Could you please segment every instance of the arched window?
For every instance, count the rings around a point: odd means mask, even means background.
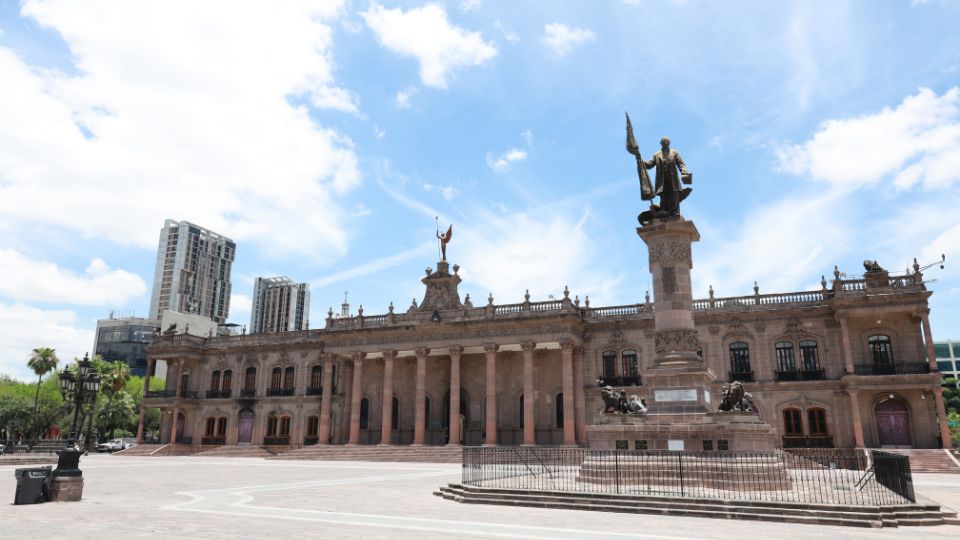
[[[368,398],[361,398],[360,407],[360,429],[369,429],[369,402]]]
[[[820,371],[817,342],[812,340],[804,340],[799,343],[801,362],[801,370],[811,372]]]
[[[225,437],[226,433],[227,422],[227,418],[225,416],[218,418],[217,425],[217,437]]]
[[[267,431],[266,436],[271,437],[275,437],[277,434],[278,422],[278,418],[272,415],[267,418]]]
[[[284,437],[288,437],[290,434],[290,421],[292,419],[288,416],[281,416],[279,424],[279,436]]]
[[[224,370],[222,377],[222,391],[228,395],[232,389],[232,370]]]
[[[183,370],[181,377],[181,393],[189,391],[189,382],[190,374],[188,370]]]
[[[792,372],[796,371],[796,364],[795,360],[794,347],[792,341],[780,341],[775,344],[776,355],[778,366],[778,371],[783,372]]]
[[[274,390],[281,388],[283,369],[279,367],[277,367],[272,370],[271,377],[271,381],[270,388]]]
[[[783,410],[784,430],[784,434],[788,436],[802,436],[803,432],[801,412],[800,409],[793,408],[789,408]]]
[[[399,429],[399,401],[398,397],[394,396],[392,400],[391,421],[391,429]]]
[[[625,350],[622,354],[622,375],[625,379],[624,384],[636,384],[636,378],[638,374],[638,358],[637,351],[633,350]]]
[[[322,382],[322,373],[323,365],[316,365],[311,368],[310,386],[309,384],[310,389],[317,389],[321,388]]]
[[[867,338],[873,364],[890,364],[893,362],[892,347],[890,337],[886,335],[874,335]]]
[[[555,404],[556,409],[555,413],[556,427],[558,428],[562,428],[564,424],[564,407],[563,400],[564,398],[563,393],[558,393],[556,397]]]
[[[807,410],[809,431],[811,436],[826,436],[829,434],[828,429],[825,409],[821,408],[811,408]]]
[[[519,397],[519,423],[520,428],[524,428],[524,396],[522,393]]]
[[[617,353],[616,351],[604,351],[602,354],[602,360],[603,364],[602,371],[602,378],[605,380],[610,380],[617,377],[616,369]]]
[[[747,381],[752,381],[752,370],[750,365],[749,350],[748,344],[744,342],[739,341],[729,344],[730,362],[730,376],[732,380]]]
[[[251,393],[255,392],[256,388],[256,367],[250,367],[246,369],[245,374],[243,391]]]
[[[287,390],[293,390],[295,383],[295,369],[293,366],[288,366],[284,371],[283,389]]]
[[[214,436],[216,428],[216,418],[212,417],[208,417],[206,421],[205,434],[208,438]]]
[[[209,386],[210,391],[214,392],[218,392],[220,389],[220,383],[221,373],[219,370],[215,370],[211,375],[210,384],[210,388]]]
[[[318,437],[319,421],[319,417],[314,415],[308,417],[307,422],[307,437]]]

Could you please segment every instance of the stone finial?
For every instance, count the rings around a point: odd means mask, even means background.
[[[388,308],[388,312],[389,314],[393,314],[394,312],[394,305],[392,301],[390,301]]]
[[[454,264],[452,268],[453,268],[454,274],[458,274],[460,267],[458,264]]]
[[[363,316],[363,308],[362,304],[361,304],[358,309],[358,316],[361,317]]]
[[[574,304],[575,306],[579,307],[580,303],[580,300],[578,295],[575,295]]]
[[[651,303],[650,294],[649,290],[646,290],[645,293],[645,302],[646,304],[650,304]]]
[[[711,285],[709,287],[709,297],[710,299],[714,299],[714,297],[715,293],[711,283]]]
[[[417,302],[415,298],[413,298],[412,301],[411,305],[411,309],[417,309]]]
[[[919,273],[920,271],[920,266],[916,258],[914,258],[913,261],[913,267],[914,273]]]
[[[569,299],[569,296],[570,292],[568,286],[565,285],[563,293],[564,293],[564,297],[565,299]]]
[[[753,289],[755,294],[759,294],[759,289],[757,281],[756,282],[755,280]]]
[[[839,280],[840,278],[840,272],[837,265],[835,265],[834,270],[834,276],[835,280]]]
[[[584,303],[585,303],[585,307],[589,308],[590,306],[589,296],[585,296]]]
[[[327,319],[332,319],[333,317],[333,311],[331,306],[328,311],[328,315]]]
[[[827,290],[827,283],[825,277],[825,275],[822,275],[821,278],[821,282],[822,290]]]
[[[426,269],[425,267],[425,272],[427,276],[430,276],[432,272],[432,268],[431,267],[427,267]]]
[[[488,306],[493,306],[494,304],[494,299],[491,291],[488,296]]]
[[[473,308],[473,305],[469,293],[467,293],[464,300],[464,306],[467,308]]]
[[[525,302],[529,303],[530,299],[530,296],[529,289],[526,289],[524,296]]]

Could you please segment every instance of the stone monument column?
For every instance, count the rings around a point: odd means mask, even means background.
[[[647,243],[649,255],[649,269],[652,274],[655,318],[655,365],[660,366],[677,366],[704,365],[698,354],[699,342],[692,315],[692,290],[690,272],[692,267],[691,244],[701,238],[693,223],[678,216],[669,218],[662,218],[637,229],[637,234]]]
[[[348,444],[355,445],[359,444],[360,428],[360,406],[362,395],[362,385],[363,361],[366,356],[366,352],[355,352],[353,355],[353,377],[352,384]]]
[[[462,435],[460,429],[460,389],[461,385],[460,368],[460,362],[463,351],[463,346],[451,346],[449,349],[450,361],[450,393],[448,432],[448,440],[447,445],[452,446],[459,446]]]
[[[415,421],[413,446],[419,446],[424,445],[426,417],[425,403],[426,367],[427,357],[430,351],[428,348],[420,347],[415,350],[417,360],[416,361],[415,402]]]
[[[382,393],[381,438],[379,445],[384,446],[392,444],[392,410],[394,386],[393,378],[394,374],[395,351],[391,350],[383,350],[384,366],[384,371]]]
[[[318,430],[318,445],[326,445],[329,443],[330,427],[330,418],[332,395],[332,377],[333,363],[335,355],[327,353],[322,355],[323,364],[322,368],[321,381],[322,390],[321,393],[321,406]]]

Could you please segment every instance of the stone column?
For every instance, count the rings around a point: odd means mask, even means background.
[[[495,446],[497,442],[496,375],[496,353],[498,349],[498,344],[485,344],[484,349],[486,356],[486,387],[485,422],[484,429],[486,433],[484,446]]]
[[[174,408],[171,418],[171,427],[169,440],[169,444],[176,444],[177,440],[177,428],[178,424],[179,408]]]
[[[647,245],[649,254],[649,269],[652,275],[655,315],[654,319],[656,352],[655,361],[656,366],[703,366],[697,354],[699,339],[694,324],[692,312],[692,290],[690,272],[692,267],[691,244],[701,238],[693,223],[677,217],[660,218],[637,229],[637,233]]]
[[[145,403],[151,379],[151,369],[155,364],[156,360],[151,358],[147,360],[147,366],[143,389],[143,397],[141,401],[141,406],[140,415],[137,432],[137,444],[142,444],[143,435],[145,423],[145,415],[146,407]]]
[[[925,310],[921,312],[920,316],[923,329],[923,336],[926,350],[926,354],[931,372],[938,372],[939,370],[936,361],[936,357],[928,315],[929,310]]]
[[[392,444],[392,427],[391,422],[392,418],[393,384],[394,364],[396,351],[390,350],[383,351],[384,363],[384,372],[382,394],[381,439],[379,445],[384,446]]]
[[[450,360],[450,387],[449,391],[450,397],[449,409],[450,413],[449,418],[447,446],[459,446],[461,437],[460,424],[460,361],[463,350],[463,346],[452,346],[449,348]]]
[[[353,376],[351,394],[351,412],[349,430],[348,445],[355,445],[359,444],[360,427],[360,405],[362,392],[361,383],[363,368],[363,361],[367,353],[363,352],[353,352]]]
[[[942,448],[951,448],[951,433],[947,423],[947,419],[944,401],[942,395],[943,388],[941,386],[937,386],[932,389],[935,399],[936,411],[938,418],[939,429],[941,438],[941,444]]]
[[[173,374],[167,376],[175,376],[174,383],[174,388],[175,396],[179,397],[181,393],[182,374],[183,362],[182,360],[178,360],[174,363],[176,367]]]
[[[575,402],[574,402],[576,425],[576,439],[581,442],[586,442],[586,422],[585,405],[586,401],[585,397],[583,377],[584,367],[584,357],[585,353],[584,346],[575,347],[574,354],[574,392]]]
[[[535,445],[535,418],[534,414],[535,394],[533,376],[533,358],[536,342],[521,342],[523,361],[523,379],[524,405],[523,416],[524,420],[523,437],[523,445]]]
[[[563,401],[563,445],[576,445],[575,428],[575,412],[574,403],[575,401],[573,375],[573,354],[574,342],[571,340],[562,340],[560,344],[562,357],[562,386],[564,398]]]
[[[847,316],[843,315],[837,317],[840,323],[841,331],[841,337],[843,349],[846,374],[854,374],[855,370],[854,367],[853,356],[850,337],[849,338],[848,320]]]
[[[413,446],[420,446],[424,444],[425,434],[426,413],[425,408],[426,365],[427,357],[431,349],[421,347],[415,350],[417,359],[416,363],[415,400],[415,421]]]
[[[318,444],[323,445],[327,445],[329,440],[330,430],[330,416],[332,396],[332,372],[335,355],[327,353],[322,356],[323,363],[321,381],[322,388],[320,416],[319,421]]]
[[[350,420],[352,413],[352,408],[353,394],[352,390],[353,384],[353,363],[349,361],[343,361],[339,364],[340,376],[344,390],[344,398],[338,415],[336,416],[337,422],[332,422],[335,442],[341,439],[345,445],[350,429]]]
[[[848,388],[847,391],[850,401],[855,442],[855,446],[858,448],[865,448],[859,398],[857,389],[852,389]]]

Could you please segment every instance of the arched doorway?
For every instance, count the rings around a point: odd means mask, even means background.
[[[877,404],[875,408],[875,415],[880,447],[912,447],[912,441],[910,433],[909,412],[907,406],[900,400],[896,398],[889,398]]]
[[[176,441],[182,441],[184,436],[184,432],[186,421],[184,413],[178,413],[177,417],[176,426]]]
[[[238,421],[238,444],[245,443],[251,443],[252,441],[254,421],[254,414],[252,410],[246,408],[240,411]]]

